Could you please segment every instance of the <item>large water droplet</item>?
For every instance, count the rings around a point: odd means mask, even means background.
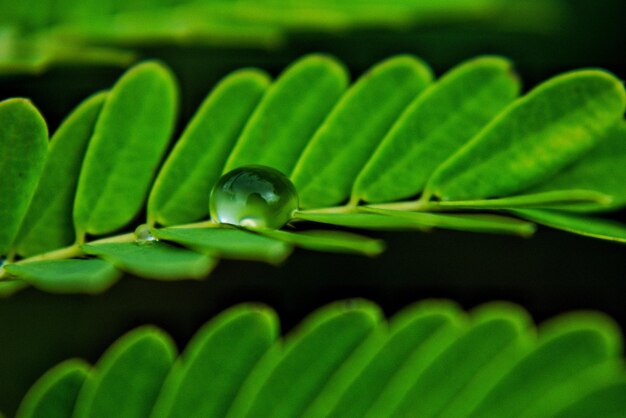
[[[159,240],[152,234],[150,226],[146,224],[142,224],[136,228],[134,233],[136,238],[136,242],[139,244],[148,244]]]
[[[243,226],[272,228],[277,230],[288,222],[298,207],[298,197],[295,187],[287,177],[278,170],[264,166],[252,165],[238,168],[223,175],[216,184],[211,192],[210,205],[210,211],[212,219],[217,222]]]

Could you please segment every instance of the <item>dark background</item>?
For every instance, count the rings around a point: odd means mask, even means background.
[[[286,331],[315,309],[328,302],[343,298],[362,297],[377,302],[388,315],[415,301],[426,298],[449,298],[469,309],[481,303],[497,299],[513,301],[525,307],[537,321],[574,309],[597,309],[613,316],[626,330],[626,247],[542,228],[532,239],[445,231],[371,234],[388,241],[387,252],[375,259],[344,255],[322,254],[297,250],[282,267],[242,262],[224,261],[206,281],[167,283],[126,277],[106,293],[98,296],[50,295],[31,288],[0,302],[0,410],[11,414],[28,387],[46,370],[58,362],[71,357],[81,357],[93,362],[120,335],[136,326],[152,322],[170,333],[181,347],[202,324],[223,309],[243,301],[264,302],[277,310]],[[571,8],[567,24],[545,33],[523,33],[511,29],[478,27],[470,24],[451,27],[434,26],[402,31],[362,31],[338,35],[303,33],[294,35],[285,49],[271,52],[253,49],[162,46],[141,49],[142,56],[162,59],[174,69],[182,86],[181,129],[216,80],[235,68],[258,65],[276,75],[290,62],[306,52],[330,52],[344,61],[355,77],[379,60],[397,53],[414,53],[430,63],[438,75],[466,58],[486,53],[506,55],[514,61],[527,89],[561,71],[588,66],[607,68],[624,80],[626,76],[625,32],[623,20],[626,10],[623,1],[581,1],[569,1]],[[51,131],[79,101],[96,90],[109,87],[124,70],[112,68],[58,67],[38,76],[15,76],[0,78],[0,99],[15,96],[30,97],[47,118]],[[612,216],[626,222],[626,211]]]

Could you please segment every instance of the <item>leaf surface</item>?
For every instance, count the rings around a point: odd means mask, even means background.
[[[197,332],[172,370],[165,383],[153,412],[150,418],[200,418],[223,417],[248,374],[278,337],[279,325],[275,313],[268,308],[247,304],[232,308],[213,319]]]
[[[535,210],[527,209],[521,210],[519,209],[512,212],[525,219],[557,229],[585,236],[617,242],[622,243],[626,243],[626,227],[621,223],[609,220],[556,211],[546,210]]]
[[[212,228],[170,228],[153,230],[153,234],[158,238],[178,243],[196,251],[225,258],[261,261],[276,264],[284,261],[291,251],[291,246],[281,241],[249,232],[244,230],[226,227],[214,227]]]
[[[173,246],[169,244],[156,241],[151,241],[143,243],[132,242],[128,243],[100,243],[80,246],[86,254],[97,256],[109,262],[118,268],[141,277],[165,280],[200,279],[206,277],[217,264],[217,260],[206,255]]]
[[[100,293],[112,286],[121,276],[120,272],[110,264],[102,260],[94,259],[64,259],[60,260],[41,261],[18,264],[9,264],[4,267],[8,273],[42,290],[57,293]]]
[[[74,210],[74,222],[79,242],[86,233],[98,235],[114,231],[129,223],[142,207],[155,173],[166,148],[174,126],[177,103],[177,85],[169,69],[156,62],[145,62],[134,67],[124,74],[112,89],[97,120],[93,136],[86,153],[79,180]]]
[[[356,179],[352,193],[354,201],[381,202],[399,200],[411,197],[420,192],[433,171],[451,155],[467,142],[498,113],[517,96],[520,88],[518,80],[512,70],[512,65],[508,60],[497,57],[479,57],[461,64],[445,74],[412,102],[393,125],[374,154]]]
[[[70,245],[75,239],[72,214],[77,183],[85,152],[93,131],[97,117],[107,96],[104,91],[91,96],[78,105],[62,123],[51,139],[48,156],[35,194],[21,228],[16,244],[16,251],[23,256],[30,256]]]
[[[517,100],[501,113],[466,145],[440,166],[430,179],[427,188],[427,195],[432,194],[444,200],[458,200],[477,199],[509,195],[536,185],[578,159],[597,145],[605,132],[623,116],[626,105],[626,93],[620,80],[609,73],[597,70],[579,70],[555,77],[543,83],[525,96]]]
[[[73,418],[109,418],[113,417],[136,418],[148,417],[160,390],[163,382],[170,370],[176,354],[175,346],[169,337],[159,330],[151,327],[143,327],[134,330],[119,339],[104,353],[85,383],[79,395]]]
[[[524,236],[531,236],[535,231],[535,226],[531,223],[507,217],[497,215],[483,214],[476,215],[470,214],[450,214],[417,212],[365,207],[364,211],[397,218],[416,223],[424,228],[438,228],[489,233],[501,233]]]
[[[626,411],[626,382],[622,381],[608,386],[597,391],[580,400],[556,415],[555,418],[594,418],[598,417],[609,418],[619,418],[624,417],[624,411]]]
[[[317,128],[344,92],[348,83],[348,76],[342,64],[328,56],[316,54],[303,57],[286,69],[270,88],[248,122],[226,164],[225,171],[230,171],[241,166],[253,164],[269,166],[289,175],[305,146]]]
[[[244,69],[230,74],[218,83],[204,101],[188,125],[164,164],[156,180],[148,202],[148,217],[151,224],[157,223],[167,226],[192,222],[205,218],[208,212],[210,191],[221,175],[225,163],[244,125],[270,84],[270,77],[258,69]]]
[[[44,166],[48,144],[47,128],[44,120],[37,110],[28,100],[16,98],[0,102],[0,147],[2,154],[0,161],[0,220],[0,256],[6,256],[11,249],[34,193]]]
[[[426,64],[411,56],[397,56],[382,62],[371,69],[356,82],[342,98],[319,128],[304,151],[291,176],[299,194],[301,206],[305,208],[331,206],[339,203],[348,197],[353,184],[358,174],[389,129],[409,103],[429,84],[432,78],[431,70]]]
[[[15,418],[67,418],[72,416],[77,398],[80,390],[86,378],[89,371],[89,366],[81,360],[68,360],[51,369],[38,380],[29,390],[22,401]]]
[[[311,250],[320,251],[346,253],[352,253],[373,256],[379,255],[384,249],[384,243],[380,240],[374,239],[351,233],[341,231],[319,230],[314,230],[298,232],[291,232],[282,230],[260,229],[255,231],[262,235],[279,240],[283,241],[295,246]]]

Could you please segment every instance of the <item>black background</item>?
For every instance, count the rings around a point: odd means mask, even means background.
[[[173,336],[181,348],[203,323],[222,310],[239,302],[252,301],[267,303],[279,313],[285,331],[315,309],[335,299],[361,297],[377,302],[388,315],[415,301],[432,297],[453,299],[467,309],[491,300],[509,300],[524,306],[537,322],[563,312],[578,309],[596,309],[611,315],[626,330],[626,247],[542,228],[530,239],[446,231],[369,234],[387,240],[387,252],[375,259],[352,256],[296,251],[281,268],[245,262],[222,262],[207,281],[167,283],[126,277],[110,290],[100,296],[50,295],[31,288],[0,302],[0,410],[11,414],[28,387],[47,369],[62,360],[77,356],[94,362],[105,348],[124,332],[144,323],[157,324]],[[626,64],[623,1],[571,1],[573,15],[568,26],[547,34],[529,34],[473,27],[449,28],[433,27],[399,33],[391,31],[372,31],[334,36],[307,33],[294,37],[287,47],[279,51],[179,47],[169,46],[142,50],[144,56],[160,58],[174,68],[182,87],[181,129],[216,80],[229,71],[244,66],[258,66],[276,74],[294,59],[308,52],[330,52],[345,61],[355,78],[373,63],[396,53],[414,53],[430,63],[438,75],[462,60],[481,54],[496,53],[513,59],[526,89],[564,70],[590,66],[607,68],[625,80]],[[0,98],[19,96],[31,98],[47,118],[51,131],[84,96],[111,85],[123,70],[107,68],[59,68],[38,76],[0,77]],[[612,217],[626,221],[626,211]]]

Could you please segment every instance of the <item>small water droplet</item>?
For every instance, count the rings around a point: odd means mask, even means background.
[[[136,228],[134,233],[136,238],[136,242],[139,244],[148,244],[159,240],[152,234],[150,226],[146,224],[142,224]]]
[[[268,167],[256,165],[239,167],[223,175],[216,184],[211,193],[210,204],[210,212],[213,220],[222,223],[244,226],[278,229],[289,221],[298,207],[298,197],[295,187],[287,177],[278,170]]]
[[[3,267],[6,261],[6,257],[4,256],[0,256],[0,273],[1,275],[3,271]]]

